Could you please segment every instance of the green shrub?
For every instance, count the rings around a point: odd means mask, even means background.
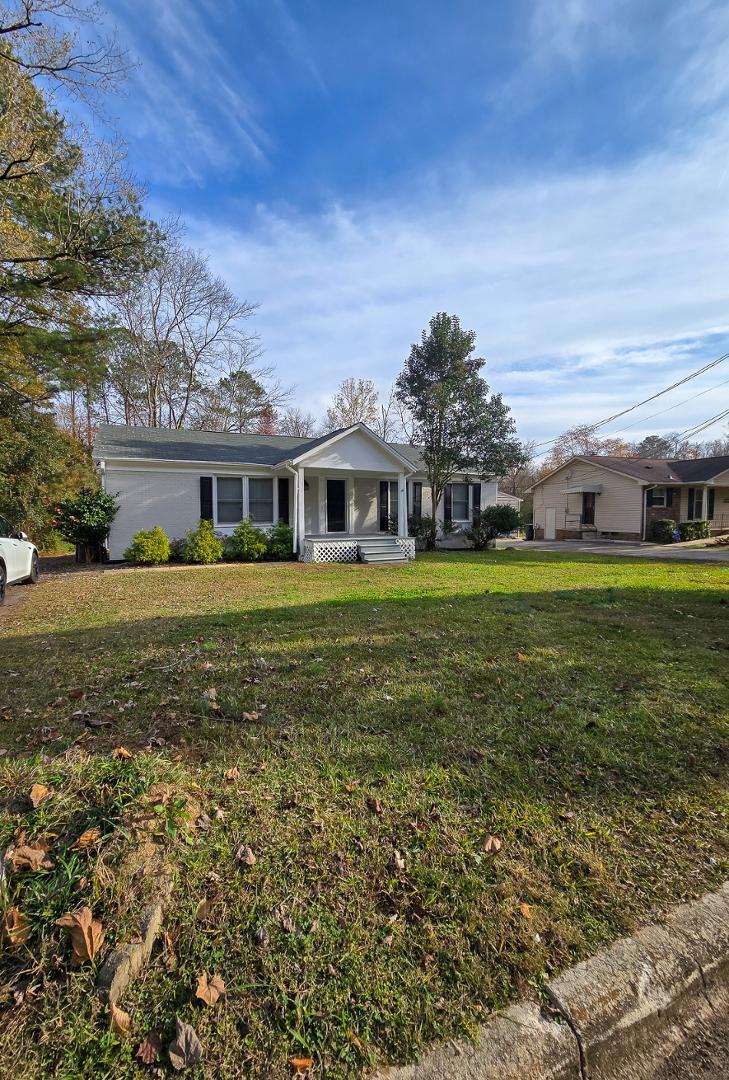
[[[188,531],[182,547],[182,557],[186,562],[200,564],[208,564],[220,561],[223,555],[223,544],[219,537],[215,534],[212,521],[208,520],[201,520],[197,529]]]
[[[671,543],[674,538],[674,531],[676,527],[675,521],[671,519],[658,519],[651,522],[650,533],[650,539],[659,543]]]
[[[244,561],[257,561],[263,557],[267,549],[267,539],[265,533],[253,525],[249,516],[237,526],[229,540],[229,549],[233,558]]]
[[[282,520],[279,520],[269,533],[267,541],[267,557],[273,560],[287,560],[293,558],[293,529]]]
[[[686,521],[678,523],[679,539],[683,541],[708,538],[710,534],[709,520],[695,520],[693,521]]]
[[[118,510],[117,497],[103,490],[89,490],[82,491],[78,497],[64,501],[57,508],[53,524],[64,539],[75,545],[86,561],[101,559],[102,554],[101,550],[107,538],[113,520]]]
[[[132,543],[124,554],[124,558],[131,563],[145,565],[157,565],[169,562],[171,552],[170,541],[160,526],[155,526],[150,530],[137,532],[134,536]]]
[[[498,535],[509,533],[518,528],[520,524],[520,513],[510,505],[494,505],[485,507],[475,518],[471,527],[465,530],[466,537],[472,544],[475,550],[484,550]]]

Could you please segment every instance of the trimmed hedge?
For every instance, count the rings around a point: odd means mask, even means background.
[[[124,558],[129,562],[140,565],[159,565],[169,562],[171,552],[170,541],[160,526],[155,526],[150,530],[141,530],[135,534],[131,544],[124,554]]]
[[[677,525],[673,519],[656,519],[651,523],[650,532],[650,539],[656,542],[663,543],[671,543],[674,539],[674,531]]]
[[[187,533],[182,548],[182,556],[185,562],[199,564],[210,564],[222,560],[224,550],[223,543],[215,533],[212,521],[203,519],[196,530],[192,530]]]
[[[695,520],[693,521],[686,521],[678,523],[679,539],[684,541],[709,538],[710,534],[709,520]]]
[[[267,538],[263,531],[253,525],[250,516],[239,524],[228,541],[228,549],[233,558],[244,561],[257,561],[264,557],[267,549]]]
[[[293,556],[293,529],[282,520],[279,520],[269,533],[267,540],[266,557],[272,560],[290,560]]]

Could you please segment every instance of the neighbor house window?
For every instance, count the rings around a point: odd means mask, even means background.
[[[658,487],[652,489],[649,493],[649,505],[656,507],[666,507],[666,489]]]
[[[217,521],[221,524],[239,523],[243,516],[243,483],[241,478],[219,478],[217,480]]]
[[[454,483],[451,485],[452,491],[452,517],[454,521],[466,521],[470,520],[469,509],[469,485],[465,483]]]
[[[271,523],[274,519],[273,496],[273,479],[266,479],[250,478],[248,482],[249,486],[249,513],[253,522],[260,523]]]

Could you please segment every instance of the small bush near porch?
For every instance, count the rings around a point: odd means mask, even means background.
[[[158,1064],[167,1071],[176,1015],[198,1031],[204,1077],[288,1077],[291,1059],[311,1060],[312,1076],[350,1077],[388,1062],[413,1058],[426,1041],[471,1032],[487,1013],[519,995],[537,995],[545,976],[727,877],[727,570],[712,565],[659,563],[534,552],[424,554],[406,567],[275,564],[117,571],[49,578],[0,621],[1,844],[47,842],[47,869],[9,869],[0,1007],[0,1075],[9,1076],[138,1077],[137,1047],[149,1033],[160,1039]],[[114,945],[134,937],[142,905],[164,876],[159,859],[172,877],[165,933],[143,975],[118,1003],[129,1017],[110,1031],[108,1015],[94,997],[96,971]],[[72,965],[68,931],[55,921],[86,904],[106,935],[93,960]],[[226,990],[212,1006],[195,997],[200,976],[221,978]]]

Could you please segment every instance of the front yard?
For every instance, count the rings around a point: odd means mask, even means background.
[[[344,1077],[413,1057],[428,1040],[471,1032],[487,1013],[519,995],[537,995],[546,976],[683,900],[716,886],[729,876],[727,773],[729,713],[729,570],[711,565],[505,551],[421,556],[407,568],[284,564],[129,571],[48,578],[0,622],[0,846],[43,837],[50,869],[9,872],[3,900],[27,921],[14,946],[3,945],[0,996],[0,1076],[119,1077],[149,1073],[134,1055],[148,1032],[161,1036],[158,1064],[167,1073],[176,1015],[194,1026],[202,1045],[201,1077],[290,1077],[294,1058],[315,1076]],[[134,938],[141,909],[169,872],[171,893],[163,937],[142,977],[119,1002],[131,1018],[129,1034],[117,1034],[93,992],[96,973],[114,944]],[[107,935],[92,962],[72,965],[68,933],[55,920],[86,903]],[[201,973],[222,978],[226,992],[210,1007],[194,996]]]

